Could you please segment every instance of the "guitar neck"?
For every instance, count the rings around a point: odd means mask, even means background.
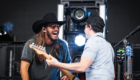
[[[133,59],[129,58],[127,60],[127,72],[131,73],[132,75],[132,60]],[[133,78],[129,79],[132,80],[132,79]],[[130,74],[130,76],[131,76],[131,75]]]
[[[133,59],[129,58],[127,60],[127,72],[133,73],[132,72],[132,60]]]
[[[74,74],[73,76],[69,71],[62,69],[58,68],[59,70],[71,80],[75,79],[74,78]],[[46,59],[51,60],[51,59],[48,54],[43,54],[43,55]]]
[[[28,46],[37,52],[38,54],[43,55],[46,59],[51,60],[51,58],[49,57],[49,55],[44,51],[44,47],[43,50],[42,49],[40,50],[40,47],[39,47],[33,43]],[[70,73],[69,71],[63,69],[58,68],[64,75],[66,75],[70,80],[73,80],[75,76]],[[41,48],[42,48],[42,47]]]

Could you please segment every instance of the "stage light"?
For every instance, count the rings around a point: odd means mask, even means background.
[[[4,23],[4,29],[7,33],[8,32],[13,30],[13,23],[9,22],[5,22],[7,23]],[[5,32],[4,34],[6,34]]]
[[[92,15],[92,13],[85,10],[86,9],[80,8],[78,8],[74,10],[71,14],[71,16],[74,22],[80,22],[85,21],[88,17]]]
[[[75,37],[75,44],[79,46],[83,46],[85,43],[86,39],[83,35],[79,35]]]
[[[80,20],[84,18],[85,17],[85,13],[84,10],[80,9],[79,9],[75,11],[74,15],[77,20]]]

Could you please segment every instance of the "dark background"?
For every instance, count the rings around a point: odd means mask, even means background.
[[[31,0],[33,1],[25,0],[5,0],[1,0],[0,5],[0,26],[1,26],[6,22],[10,22],[14,24],[12,33],[16,36],[17,36],[17,40],[18,42],[22,41],[26,41],[34,35],[35,35],[32,30],[32,25],[36,20],[40,20],[46,13],[51,12],[55,13],[57,16],[57,4],[61,3],[60,2],[60,0],[40,0],[42,1],[36,0]],[[131,32],[134,29],[139,25],[140,25],[140,5],[140,1],[138,0],[108,0],[108,31],[109,29],[108,37],[108,41],[112,43],[117,42],[118,42]],[[130,37],[129,41],[135,43],[140,43],[140,35],[139,33],[135,36]]]
[[[127,35],[134,29],[139,25],[140,25],[140,9],[138,8],[140,8],[139,4],[140,6],[140,1],[138,0],[108,0],[108,29],[109,31],[108,36],[108,40],[111,42],[117,42],[124,38]],[[140,43],[140,33],[139,33],[135,36],[133,36],[128,39],[131,42],[136,43]]]

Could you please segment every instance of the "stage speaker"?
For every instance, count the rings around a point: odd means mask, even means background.
[[[2,64],[0,67],[0,79],[5,80],[13,79],[14,80],[20,80],[21,79],[20,76],[20,61],[22,60],[20,60],[22,52],[23,46],[25,45],[21,44],[12,44],[4,43],[6,44],[2,43],[2,45],[0,42],[0,64]]]
[[[134,54],[133,59],[133,76],[134,80],[140,80],[140,44],[134,44],[132,45],[133,49],[133,56]]]

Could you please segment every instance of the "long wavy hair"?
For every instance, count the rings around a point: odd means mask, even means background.
[[[30,39],[36,38],[35,39],[35,44],[40,45],[46,47],[45,38],[45,33],[41,30],[40,32]],[[55,41],[53,42],[52,53],[56,56],[54,57],[58,58],[59,50],[59,48],[62,44],[59,43],[59,41]],[[37,62],[40,63],[42,63],[44,58],[43,56],[38,54],[35,52]]]

